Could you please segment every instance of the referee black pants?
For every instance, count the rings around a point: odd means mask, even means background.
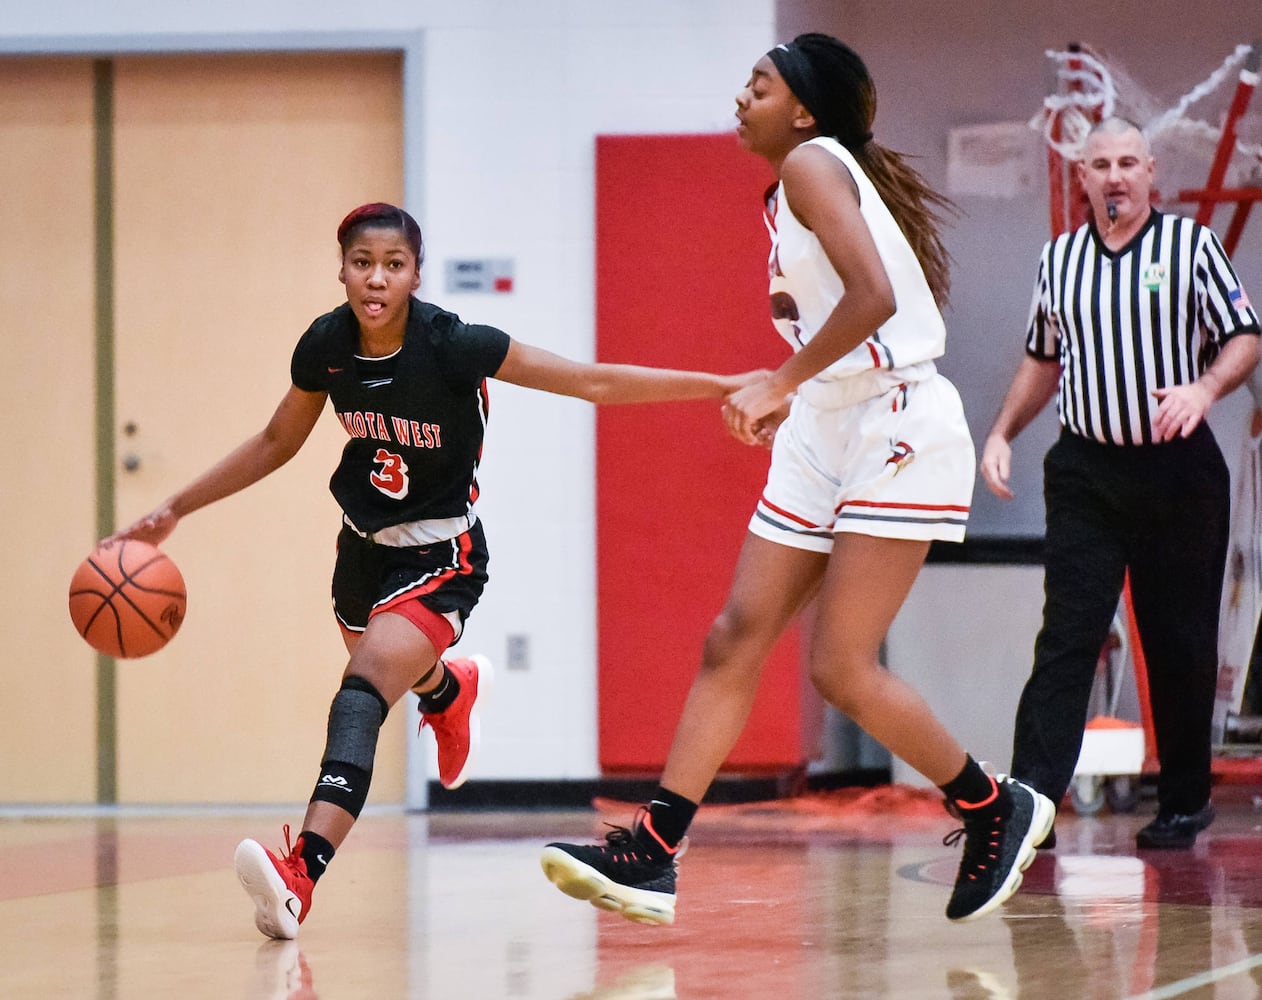
[[[1229,527],[1230,484],[1228,470],[1210,429],[1203,423],[1189,438],[1156,445],[1125,447],[1103,445],[1064,431],[1044,459],[1046,513],[1045,600],[1042,627],[1036,641],[1033,670],[1018,704],[1012,774],[1059,803],[1068,789],[1079,754],[1098,662],[1129,570],[1132,604],[1147,669],[1150,701],[1160,769],[1158,797],[1161,812],[1194,813],[1209,801],[1211,774],[1211,720],[1216,685],[1218,620]]]

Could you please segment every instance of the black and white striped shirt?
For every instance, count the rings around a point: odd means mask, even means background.
[[[1121,251],[1108,250],[1091,221],[1046,243],[1041,256],[1027,331],[1026,351],[1036,358],[1061,361],[1058,407],[1060,422],[1071,432],[1106,444],[1129,445],[1154,443],[1153,424],[1159,406],[1152,390],[1194,382],[1229,336],[1259,332],[1258,318],[1214,232],[1190,218],[1153,211],[1145,226]]]

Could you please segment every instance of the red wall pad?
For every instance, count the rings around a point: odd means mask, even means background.
[[[663,766],[676,722],[698,664],[705,632],[722,605],[751,512],[764,485],[769,452],[741,445],[726,434],[717,401],[598,408],[597,416],[597,555],[599,638],[599,761],[605,772],[655,772]],[[787,350],[771,326],[767,295],[767,236],[762,219],[760,197],[773,179],[764,161],[740,149],[733,134],[660,136],[600,136],[596,148],[596,291],[597,357],[602,361],[728,372],[779,365]],[[747,772],[796,766],[803,760],[797,630],[785,635],[767,664],[753,716],[724,769]]]

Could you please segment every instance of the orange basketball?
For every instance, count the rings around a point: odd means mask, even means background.
[[[137,658],[153,653],[165,646],[178,630],[184,618],[186,603],[185,583],[176,565],[158,548],[140,541],[127,539],[101,544],[77,568],[70,584],[69,595],[70,616],[80,635],[98,652],[120,658]]]

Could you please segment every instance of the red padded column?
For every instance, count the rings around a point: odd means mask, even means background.
[[[599,651],[599,760],[605,772],[651,772],[660,769],[699,660],[703,639],[726,594],[746,525],[765,480],[769,452],[740,445],[726,434],[716,402],[599,408],[597,416],[597,503]],[[788,350],[771,326],[767,298],[767,235],[762,221],[761,195],[774,178],[765,162],[741,149],[732,134],[599,137],[596,143],[596,281],[597,358],[607,361],[730,372],[778,365]],[[797,630],[783,638],[767,664],[752,721],[728,761],[728,771],[781,770],[803,761]]]

